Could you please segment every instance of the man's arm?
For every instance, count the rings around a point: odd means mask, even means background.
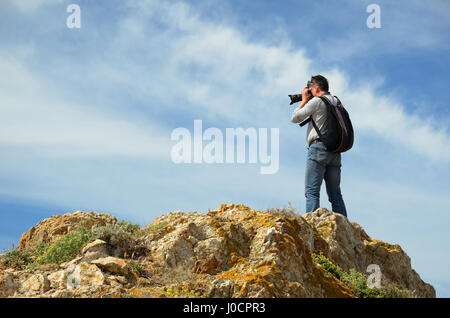
[[[307,100],[303,100],[299,106],[295,109],[292,115],[291,120],[292,123],[299,123],[303,121],[305,119],[310,116],[315,112],[316,112],[318,103],[318,98],[314,98]]]

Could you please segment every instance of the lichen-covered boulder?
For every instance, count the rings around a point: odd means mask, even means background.
[[[78,226],[82,225],[89,229],[94,225],[103,226],[107,224],[113,224],[117,223],[117,219],[111,215],[98,213],[93,211],[86,213],[81,211],[77,211],[73,213],[68,213],[61,215],[54,215],[38,223],[38,224],[22,235],[19,241],[19,250],[29,250],[35,248],[37,245],[42,244],[51,243],[72,231],[76,230]]]
[[[340,214],[332,212],[324,208],[320,208],[313,212],[305,214],[304,217],[320,234],[327,241],[329,248],[329,256],[337,264],[347,271],[352,268],[360,272],[365,273],[369,265],[374,264],[380,266],[382,281],[382,285],[393,284],[400,288],[414,291],[415,296],[420,297],[436,297],[434,288],[429,284],[425,283],[411,266],[411,262],[410,258],[400,246],[396,244],[391,244],[371,238],[360,225],[354,222],[350,222],[346,217]]]

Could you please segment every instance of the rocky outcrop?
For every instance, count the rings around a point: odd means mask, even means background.
[[[101,225],[112,224],[118,223],[117,222],[116,218],[110,215],[97,213],[92,211],[88,213],[85,213],[81,211],[77,211],[73,213],[67,213],[63,215],[54,215],[49,218],[42,221],[21,236],[19,243],[19,249],[24,250],[29,250],[34,248],[38,245],[41,244],[51,243],[61,237],[74,230],[81,225],[89,229],[95,225],[103,226]]]
[[[432,286],[423,282],[411,266],[409,256],[397,245],[393,245],[370,238],[358,224],[349,222],[347,218],[322,208],[303,216],[285,217],[254,210],[242,205],[222,204],[220,208],[203,214],[195,212],[188,213],[176,212],[161,216],[129,239],[134,241],[130,246],[139,247],[140,253],[131,253],[122,257],[112,256],[114,247],[101,240],[95,240],[84,247],[73,260],[60,264],[48,265],[31,270],[0,269],[0,297],[119,297],[123,296],[146,297],[315,297],[356,297],[355,292],[312,260],[312,252],[321,253],[346,270],[353,268],[364,273],[370,264],[379,264],[382,274],[382,285],[391,284],[414,291],[415,297],[436,297]],[[51,241],[73,228],[68,225],[73,218],[91,220],[91,226],[97,222],[116,223],[115,217],[77,212],[70,215],[56,216],[39,223],[35,228],[22,236],[21,249],[31,248],[34,239]],[[65,230],[55,231],[63,225]]]
[[[370,264],[375,264],[380,266],[382,274],[382,285],[393,284],[402,289],[414,290],[417,295],[421,297],[435,297],[435,289],[429,284],[425,284],[415,270],[411,269],[411,262],[410,258],[398,244],[391,244],[369,237],[361,226],[355,222],[351,222],[345,217],[340,214],[334,213],[323,208],[320,208],[314,212],[306,214],[304,217],[321,235],[327,242],[329,247],[329,257],[345,270],[353,268],[360,272],[366,272],[367,268]]]
[[[314,248],[315,241],[322,241],[322,245],[326,244],[308,223],[256,211],[244,206],[236,205],[222,205],[220,209],[203,214],[180,212],[163,216],[155,220],[152,224],[167,223],[166,227],[143,238],[144,242],[149,248],[152,261],[160,266],[172,268],[180,267],[199,274],[203,274],[196,284],[191,284],[189,288],[200,288],[210,297],[348,297],[351,293],[348,289],[322,274],[320,269],[312,262],[311,252]]]

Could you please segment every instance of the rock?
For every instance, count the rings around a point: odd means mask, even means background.
[[[47,277],[50,283],[50,287],[53,289],[75,289],[85,287],[92,287],[96,288],[104,284],[105,280],[105,277],[101,270],[95,265],[86,263],[87,262],[82,262],[78,265],[72,264],[65,269],[50,274]]]
[[[118,287],[122,287],[128,283],[128,280],[123,276],[109,275],[105,276],[107,277],[105,282],[109,285]]]
[[[100,286],[104,284],[105,278],[104,274],[102,272],[96,265],[92,264],[88,264],[84,262],[77,266],[79,266],[80,287],[93,287],[95,288]],[[67,280],[67,275],[66,278]]]
[[[127,275],[129,271],[125,260],[109,256],[109,257],[102,258],[92,261],[93,262],[91,263],[96,265],[103,270],[113,273],[121,275]]]
[[[52,293],[47,297],[51,298],[69,298],[73,296],[73,291],[65,289],[63,290],[58,290]]]
[[[210,257],[203,262],[197,261],[194,267],[193,271],[196,273],[206,273],[211,274],[215,273],[220,264],[218,262],[214,255],[211,255]]]
[[[20,288],[20,292],[25,295],[35,295],[44,293],[50,289],[50,285],[49,281],[46,277],[41,274],[36,274],[32,275],[27,279],[23,282]]]
[[[82,260],[85,262],[89,263],[96,259],[108,257],[109,256],[108,251],[108,244],[104,241],[98,239],[86,245],[81,252],[82,256],[83,254]]]
[[[14,296],[19,287],[18,283],[16,281],[16,275],[9,271],[0,271],[0,297],[7,297]]]
[[[149,279],[143,277],[139,277],[137,280],[137,285],[140,286],[147,286],[151,285],[151,283]]]
[[[91,253],[95,253],[99,252],[103,253],[107,253],[108,249],[108,245],[105,241],[97,239],[96,240],[88,244],[82,249],[81,254]]]
[[[107,289],[100,294],[99,293],[98,297],[105,298],[121,298],[121,288],[118,286],[114,287],[110,288],[112,289]]]
[[[116,218],[107,214],[102,214],[94,212],[84,213],[86,212],[79,211],[72,213],[67,213],[63,215],[54,215],[38,223],[38,224],[22,235],[19,241],[19,250],[29,250],[42,243],[51,243],[69,232],[76,230],[77,226],[84,224],[84,225],[88,230],[94,225],[102,226],[108,224],[114,224],[117,222]]]
[[[61,285],[65,276],[65,271],[63,270],[59,270],[48,275],[47,278],[49,280],[50,284],[50,288],[55,289],[59,288]],[[65,284],[64,287],[66,286]]]

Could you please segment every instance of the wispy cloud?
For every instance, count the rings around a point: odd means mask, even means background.
[[[50,81],[46,80],[45,75],[33,73],[29,70],[16,59],[6,55],[0,55],[0,73],[9,75],[0,79],[0,100],[2,105],[0,112],[2,123],[0,130],[0,143],[4,146],[15,146],[24,147],[33,151],[35,155],[80,157],[91,156],[112,156],[139,157],[150,159],[165,158],[169,150],[163,130],[156,127],[142,127],[107,113],[70,102],[65,99],[63,92],[55,92],[56,85]]]
[[[407,113],[403,104],[391,96],[381,96],[375,93],[373,88],[369,86],[360,88],[355,92],[347,92],[345,95],[345,100],[353,117],[354,123],[357,130],[362,133],[371,134],[376,134],[382,137],[389,143],[401,145],[410,151],[431,159],[437,163],[446,162],[450,161],[450,138],[446,127],[436,128],[439,126],[430,118],[421,118],[417,115]]]
[[[166,106],[211,118],[220,118],[231,123],[251,123],[255,125],[279,123],[284,115],[279,106],[281,96],[298,89],[314,69],[311,59],[306,58],[303,51],[294,49],[289,42],[281,43],[277,46],[271,46],[248,40],[242,32],[230,25],[215,25],[200,19],[188,4],[179,2],[175,4],[155,1],[140,2],[135,11],[131,10],[128,17],[121,21],[118,35],[114,43],[114,52],[118,52],[132,46],[149,62],[151,66],[141,60],[126,59],[120,63],[116,63],[115,74],[132,82],[135,78],[145,78],[150,68],[154,77],[162,80],[158,83],[135,82],[135,88],[143,98],[150,98],[155,95],[160,96],[177,96],[182,102]],[[431,120],[404,111],[405,106],[388,93],[380,94],[377,83],[368,78],[369,85],[355,85],[350,77],[337,68],[321,71],[330,78],[332,92],[338,94],[351,111],[356,127],[361,131],[381,135],[388,143],[401,144],[412,151],[438,161],[448,161],[450,157],[450,139],[446,130],[433,125]],[[152,60],[165,63],[162,67],[151,64]],[[128,76],[131,67],[133,78]],[[346,83],[352,82],[351,89]],[[274,115],[267,118],[268,113]]]

